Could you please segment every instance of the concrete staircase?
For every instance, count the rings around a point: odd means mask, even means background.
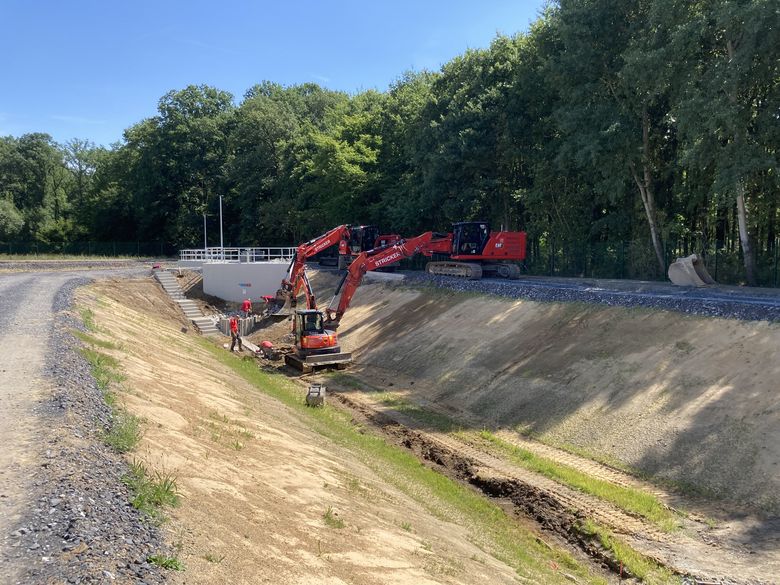
[[[194,301],[186,298],[180,286],[176,277],[169,271],[159,270],[154,273],[156,278],[166,292],[180,307],[186,316],[198,329],[204,335],[217,335],[219,332],[214,323],[210,318],[204,316]]]

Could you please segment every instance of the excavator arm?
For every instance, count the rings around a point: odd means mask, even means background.
[[[300,276],[304,273],[306,261],[313,256],[322,251],[337,244],[341,247],[346,246],[350,233],[350,225],[342,225],[332,229],[320,236],[302,244],[297,247],[295,256],[290,263],[286,276],[282,281],[280,287],[277,291],[275,301],[276,305],[275,314],[280,315],[289,314],[289,309],[300,290]]]
[[[348,308],[357,289],[360,285],[366,272],[372,271],[394,263],[402,259],[409,258],[420,252],[428,257],[436,250],[437,244],[449,237],[445,234],[440,234],[433,232],[427,232],[416,237],[402,240],[393,245],[361,253],[351,263],[344,277],[337,288],[330,307],[326,309],[328,324],[338,324]],[[337,306],[333,309],[333,304],[337,302]]]
[[[295,300],[302,292],[305,294],[306,302],[306,309],[316,309],[316,297],[305,270],[301,270],[296,281],[292,299]]]
[[[283,287],[291,291],[304,267],[306,260],[318,253],[332,246],[349,240],[350,234],[349,225],[342,225],[328,231],[324,234],[305,243],[301,244],[297,247],[296,254],[289,266],[287,276],[283,281]]]

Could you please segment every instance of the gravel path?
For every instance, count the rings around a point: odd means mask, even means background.
[[[4,260],[0,261],[0,273],[9,272],[25,272],[91,270],[100,270],[145,267],[151,266],[153,259],[113,259],[89,258],[82,260],[37,260],[33,258],[27,259]]]
[[[425,285],[465,292],[470,292],[544,302],[577,302],[594,303],[612,306],[639,307],[674,311],[695,315],[757,321],[780,321],[780,291],[769,289],[738,289],[734,287],[710,287],[699,289],[676,287],[662,283],[647,283],[635,281],[599,281],[568,279],[547,279],[535,277],[523,277],[519,280],[511,281],[496,279],[486,279],[475,281],[432,275],[422,272],[404,272],[408,284]]]
[[[120,480],[127,468],[122,458],[103,444],[100,437],[110,425],[110,412],[93,380],[88,363],[76,352],[78,343],[69,331],[82,326],[69,310],[74,289],[93,278],[140,274],[139,269],[118,271],[0,274],[0,439],[3,448],[0,452],[0,583],[107,583],[111,581],[155,584],[165,581],[162,571],[145,560],[151,554],[165,551],[157,529],[143,519],[128,503],[128,492]]]

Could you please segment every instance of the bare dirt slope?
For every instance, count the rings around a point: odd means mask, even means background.
[[[123,348],[116,352],[126,374],[124,400],[129,410],[144,417],[146,432],[137,455],[153,468],[175,475],[184,501],[174,512],[167,528],[188,570],[171,576],[174,583],[343,583],[366,584],[393,583],[516,583],[516,571],[483,552],[463,527],[449,520],[446,509],[434,515],[416,499],[381,480],[370,466],[356,458],[351,452],[316,433],[284,405],[256,390],[231,370],[217,362],[196,336],[181,333],[182,323],[174,308],[157,294],[157,286],[148,281],[97,285],[82,294],[80,301],[93,307],[95,318]],[[324,517],[330,508],[332,519],[344,521],[344,528],[329,526]]]
[[[478,427],[515,429],[554,444],[571,445],[614,462],[714,495],[777,513],[780,488],[780,325],[767,323],[692,317],[673,313],[578,304],[539,303],[367,284],[360,288],[339,331],[345,343],[357,353],[356,372],[382,386],[391,385],[415,399],[470,420]]]

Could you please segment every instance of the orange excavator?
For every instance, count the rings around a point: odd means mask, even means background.
[[[297,286],[300,275],[304,273],[306,261],[313,256],[330,247],[338,244],[341,252],[342,248],[346,249],[351,233],[349,225],[341,225],[330,230],[324,234],[307,242],[301,244],[297,247],[295,256],[289,265],[286,277],[282,280],[281,287],[277,290],[276,297],[277,310],[273,314],[280,315],[288,315],[292,306],[294,306],[296,296],[293,289]]]
[[[378,226],[372,225],[357,225],[349,227],[350,236],[345,246],[340,244],[338,263],[338,270],[346,270],[351,262],[362,252],[394,244],[403,238],[397,234],[381,234]]]
[[[293,300],[303,291],[306,299],[306,309],[295,309],[292,314],[292,329],[295,339],[295,353],[285,354],[285,363],[305,373],[311,372],[316,366],[336,366],[341,369],[345,367],[352,359],[351,353],[342,352],[339,343],[337,334],[334,330],[326,329],[323,313],[316,307],[316,298],[305,271],[301,269],[291,292]]]

